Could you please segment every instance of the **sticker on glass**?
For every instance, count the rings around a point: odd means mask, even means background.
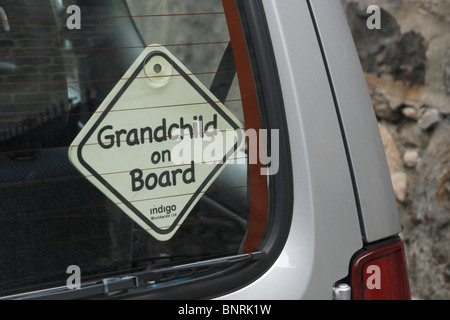
[[[244,138],[240,133],[243,126],[232,113],[175,57],[164,46],[148,46],[105,99],[69,147],[69,158],[72,164],[92,183],[132,219],[159,241],[166,241],[171,239],[200,199],[227,164],[243,146]]]

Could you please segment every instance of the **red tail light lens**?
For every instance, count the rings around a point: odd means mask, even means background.
[[[363,254],[354,261],[352,268],[352,300],[411,300],[404,246],[402,240],[392,244],[378,248]]]

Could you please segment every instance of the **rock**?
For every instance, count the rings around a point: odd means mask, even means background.
[[[409,184],[410,194],[408,198],[411,200],[408,221],[404,226],[404,232],[408,244],[406,250],[408,258],[409,271],[411,282],[411,289],[415,294],[423,299],[448,299],[450,295],[450,191],[450,123],[443,121],[432,134],[428,147],[423,151],[417,165],[415,173]]]
[[[379,92],[376,90],[374,90],[371,95],[371,98],[375,113],[378,118],[381,119],[389,121],[397,121],[399,117],[399,113],[395,112],[391,107],[389,102],[384,95]]]
[[[404,103],[413,104],[415,100],[420,105],[424,103],[434,106],[438,106],[445,112],[450,113],[450,1],[426,0],[410,0],[378,1],[381,11],[381,30],[370,30],[366,27],[367,17],[366,10],[369,6],[374,4],[374,0],[341,0],[345,8],[364,71],[378,78],[388,74],[399,80],[408,88],[414,89],[406,92]],[[414,99],[416,95],[420,99]]]
[[[387,103],[383,102],[381,103],[374,103],[374,108],[376,116],[380,118],[381,119],[387,120],[391,120],[391,121],[397,118],[392,111],[392,110]]]
[[[365,72],[371,73],[375,75],[379,75],[381,70],[386,71],[397,80],[400,80],[409,86],[416,84],[422,85],[425,83],[426,49],[426,43],[422,34],[414,31],[410,31],[403,33],[396,18],[381,6],[381,15],[382,27],[379,32],[374,32],[366,27],[366,23],[367,17],[365,13],[367,7],[355,2],[349,2],[346,10],[352,32],[355,36],[355,40],[357,48],[360,54],[362,66]]]
[[[399,152],[395,141],[393,137],[385,125],[379,122],[379,127],[380,133],[384,148],[387,160],[390,173],[392,174],[402,169],[402,163],[401,156]]]
[[[409,168],[413,168],[417,166],[416,165],[418,161],[419,155],[417,151],[415,150],[409,150],[407,151],[406,151],[403,157],[403,161],[405,166]]]
[[[421,109],[419,113],[419,119],[418,123],[421,129],[423,130],[427,130],[431,129],[439,123],[441,119],[441,116],[440,111],[434,108],[423,106]]]
[[[391,175],[391,178],[393,186],[395,196],[398,201],[403,202],[405,201],[407,196],[408,178],[407,174],[403,172],[399,171]]]
[[[450,1],[428,0],[409,0],[379,1],[381,12],[381,30],[369,30],[366,26],[367,17],[366,9],[374,4],[373,0],[342,0],[355,42],[378,120],[382,123],[380,130],[397,199],[397,205],[403,229],[401,236],[405,243],[410,277],[411,293],[417,299],[450,300],[450,134]]]
[[[402,114],[406,117],[410,119],[417,120],[418,120],[418,113],[414,107],[406,106],[408,107],[403,108],[402,110]]]
[[[403,162],[395,140],[385,124],[379,122],[380,133],[384,148],[389,169],[391,175],[391,179],[394,191],[396,197],[399,202],[403,202],[406,200],[408,183],[408,178],[407,174],[402,171],[403,166]]]
[[[371,74],[365,73],[365,78],[371,94],[374,105],[375,107],[377,103],[384,103],[388,105],[391,110],[384,110],[389,116],[384,118],[390,121],[397,121],[404,109],[407,114],[413,118],[419,118],[415,114],[423,103],[422,101],[424,96],[424,86],[416,85],[410,87],[400,80],[395,80],[393,76],[389,74],[382,74],[381,76],[377,77]],[[396,117],[390,120],[390,114],[386,112],[389,112]]]
[[[430,138],[430,134],[422,130],[416,122],[407,121],[403,123],[397,127],[395,131],[397,134],[395,139],[397,144],[400,146],[404,146],[405,150],[410,149],[424,150],[428,145]]]
[[[447,94],[449,94],[450,96],[450,56],[447,63],[447,64],[445,68],[444,75],[444,83]]]

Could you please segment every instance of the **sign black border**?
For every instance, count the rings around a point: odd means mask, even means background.
[[[241,143],[243,138],[242,135],[238,135],[239,139],[232,149],[228,151],[222,160],[222,163],[218,163],[214,169],[203,182],[174,221],[172,225],[168,228],[163,230],[157,227],[135,207],[116,190],[98,173],[83,159],[82,152],[83,148],[92,135],[130,85],[137,77],[144,67],[144,63],[141,63],[124,85],[120,89],[119,93],[112,100],[82,140],[78,147],[77,154],[79,162],[101,183],[117,198],[124,204],[147,225],[158,234],[165,235],[171,233],[177,226],[179,222],[186,214],[187,210],[196,199],[203,193],[203,189],[226,162],[231,154],[236,150]],[[171,58],[161,51],[153,51],[143,59],[143,62],[154,56],[161,56],[172,64],[173,68],[214,108],[235,130],[241,129],[211,98],[208,94],[201,89],[190,76],[183,71]]]

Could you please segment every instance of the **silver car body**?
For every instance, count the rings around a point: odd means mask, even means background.
[[[265,10],[279,73],[287,118],[293,167],[294,195],[294,209],[292,223],[288,239],[284,248],[274,265],[256,281],[244,288],[221,298],[228,299],[331,299],[333,283],[347,276],[352,255],[366,243],[371,243],[398,234],[401,230],[386,159],[371,102],[352,37],[340,2],[336,0],[305,1],[291,0],[263,0]]]

